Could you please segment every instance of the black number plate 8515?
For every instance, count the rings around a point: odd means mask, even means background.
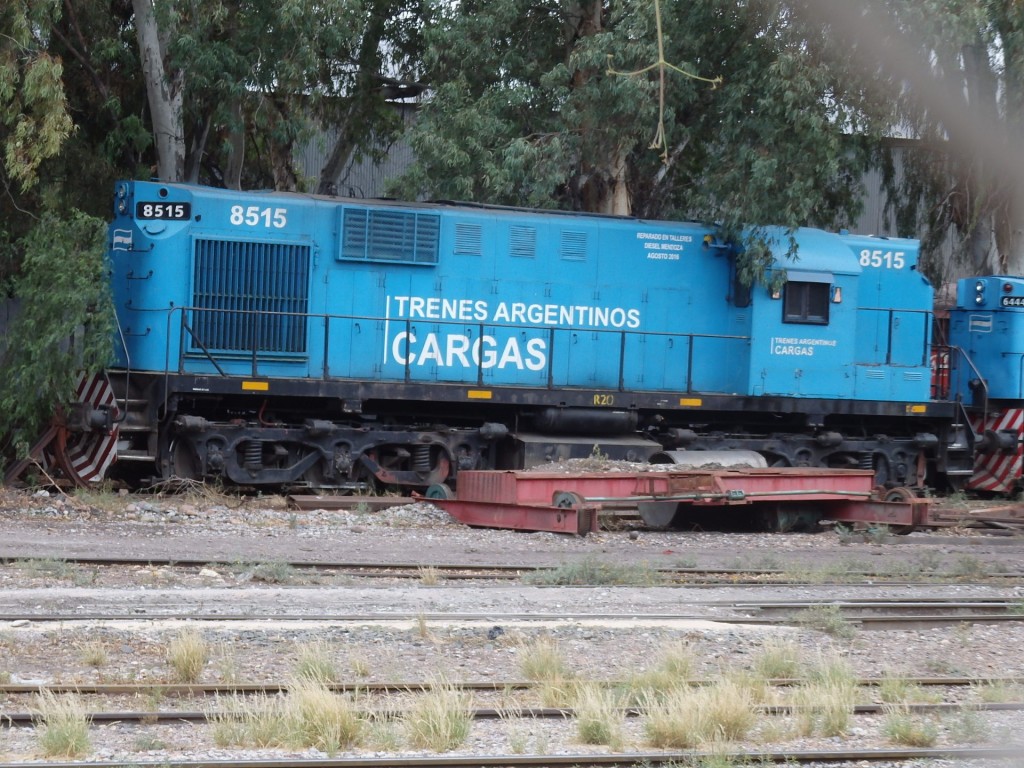
[[[186,220],[191,218],[191,204],[186,202],[143,202],[136,202],[136,219]]]

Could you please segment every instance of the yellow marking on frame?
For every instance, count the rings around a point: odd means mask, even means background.
[[[269,391],[269,382],[263,381],[242,381],[242,391]]]
[[[492,399],[492,392],[488,390],[469,390],[467,393],[467,397],[470,399],[480,399],[487,400]]]
[[[680,398],[679,403],[680,406],[693,407],[698,407],[702,406],[702,398]]]
[[[910,405],[906,406],[906,412],[918,414],[927,412],[927,406],[922,404],[916,405]]]

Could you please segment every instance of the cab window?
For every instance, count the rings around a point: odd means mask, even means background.
[[[821,282],[811,282],[791,281],[786,283],[784,288],[783,321],[787,323],[795,323],[824,325],[829,323],[830,284]]]

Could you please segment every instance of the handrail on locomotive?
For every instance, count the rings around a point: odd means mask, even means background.
[[[169,359],[166,372],[175,371],[181,374],[188,372],[186,360],[204,357],[217,369],[218,376],[230,376],[217,361],[250,359],[252,364],[249,374],[254,377],[266,375],[259,370],[260,359],[271,360],[263,348],[259,324],[254,323],[257,332],[250,334],[251,344],[243,355],[239,351],[214,350],[199,336],[193,324],[187,320],[190,315],[211,314],[234,318],[249,317],[265,319],[269,316],[307,320],[316,319],[323,321],[325,328],[322,355],[322,379],[341,378],[332,376],[329,369],[330,328],[332,320],[374,323],[395,322],[394,318],[380,316],[227,309],[188,306],[172,308],[167,317],[169,339],[174,325],[174,316],[178,315],[179,339],[177,363],[172,368]],[[647,338],[684,339],[688,344],[686,385],[677,390],[690,394],[695,393],[692,377],[694,347],[697,340],[734,340],[750,343],[750,335],[694,333],[676,333],[629,330],[610,330],[576,327],[545,328],[552,349],[556,335],[571,335],[579,333],[606,334],[621,338],[620,350],[628,337]],[[901,324],[892,308],[861,307],[856,310],[863,313],[881,312],[887,315],[887,344],[884,357],[876,361],[861,361],[861,363],[891,365],[893,361],[893,330]],[[944,349],[962,354],[976,376],[980,386],[984,389],[984,378],[962,350],[953,346],[925,342],[922,347],[922,365],[929,365],[930,350]],[[481,338],[488,329],[514,330],[536,330],[535,325],[484,323],[473,324]],[[624,391],[625,355],[620,352],[618,363],[618,391]],[[923,310],[899,310],[900,314],[919,315],[927,325],[932,322],[932,312]],[[553,356],[549,356],[545,364],[547,387],[555,388],[552,378]],[[468,324],[454,321],[430,320],[432,325],[468,328]],[[477,384],[484,384],[484,365],[482,359],[476,361]],[[411,318],[401,318],[406,331],[405,345],[409,345],[409,334],[415,325]],[[187,335],[199,348],[202,354],[196,355],[184,342]],[[412,381],[412,366],[406,356],[405,381]],[[305,359],[309,355],[282,355],[279,359]],[[934,399],[947,399],[949,386]]]

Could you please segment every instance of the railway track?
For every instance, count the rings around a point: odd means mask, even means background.
[[[95,723],[166,723],[207,722],[224,716],[226,712],[211,710],[190,710],[107,711],[91,708],[89,718]],[[532,720],[576,718],[581,714],[571,707],[504,707],[475,707],[469,713],[474,720],[494,720],[503,719]],[[907,701],[900,704],[905,711],[934,714],[938,713],[961,712],[966,708],[963,702],[921,702]],[[218,690],[203,691],[202,696],[240,695],[260,693],[287,692],[289,685],[254,686],[233,686]],[[973,702],[967,707],[973,712],[1024,712],[1024,700],[1019,701]],[[30,726],[39,721],[39,715],[29,712],[5,712],[0,718],[0,726]],[[860,703],[853,708],[853,715],[881,715],[887,711],[886,703]],[[413,695],[430,691],[423,683],[413,683],[410,688],[400,689],[389,685],[385,688],[376,688],[375,693],[400,693]],[[756,712],[765,715],[793,715],[799,708],[783,705],[771,705],[754,708]],[[73,693],[83,696],[90,692],[85,690],[71,690],[69,686],[39,686],[32,692]],[[372,697],[371,692],[359,686],[328,686],[329,689],[358,693],[366,698]],[[622,717],[640,717],[647,713],[642,707],[623,707],[617,713]],[[401,719],[404,713],[390,708],[384,712],[388,719]],[[150,690],[169,695],[165,687],[153,686]],[[359,714],[367,717],[381,712],[368,710]],[[537,684],[522,685],[520,689],[539,688]],[[694,687],[710,681],[688,681]],[[624,684],[609,682],[606,687],[613,688]],[[786,685],[798,685],[802,681],[787,681]],[[460,690],[469,690],[468,686],[458,685]]]
[[[296,757],[249,760],[160,760],[159,768],[394,768],[557,768],[563,766],[574,768],[626,768],[646,766],[690,766],[714,759],[729,765],[817,765],[842,768],[884,763],[888,766],[906,765],[927,768],[923,760],[958,760],[971,762],[982,760],[1020,760],[1021,749],[1010,747],[963,747],[958,748],[785,751],[733,751],[729,750],[600,754],[581,753],[550,755],[493,755],[378,758],[373,757],[317,758]],[[45,762],[46,768],[125,768],[125,761],[91,761],[85,762]],[[39,762],[5,763],[5,768],[40,768]],[[1007,763],[1008,768],[1020,763]]]
[[[153,711],[113,711],[91,710],[88,716],[93,723],[134,723],[143,725],[157,723],[205,723],[225,716],[227,712],[212,710],[176,710],[162,709]],[[520,720],[564,719],[578,718],[579,712],[571,707],[524,707],[515,707],[513,716],[508,708],[480,707],[470,710],[472,720],[502,720],[507,722],[513,717]],[[963,711],[964,705],[957,703],[907,703],[900,706],[906,711],[931,714]],[[11,711],[3,713],[1,725],[31,727],[40,720],[38,715],[27,711],[20,712]],[[969,708],[973,712],[1024,711],[1024,702],[972,703]],[[773,705],[756,708],[757,713],[771,715],[792,715],[798,710],[795,706]],[[878,715],[886,712],[886,704],[855,704],[853,715]],[[620,710],[621,717],[639,717],[646,713],[642,708],[628,707]],[[403,716],[402,712],[388,709],[387,717],[397,719]],[[361,715],[370,716],[369,711]]]
[[[625,752],[603,746],[578,748],[572,709],[539,706],[548,702],[515,678],[527,647],[547,636],[567,651],[570,668],[590,683],[594,661],[611,676],[638,674],[674,641],[694,648],[696,675],[713,676],[719,663],[736,670],[753,661],[768,637],[791,638],[801,646],[801,674],[812,675],[817,648],[845,651],[860,675],[962,673],[958,678],[908,678],[907,683],[936,689],[905,708],[923,721],[953,723],[969,712],[983,718],[995,747],[977,748],[943,730],[936,749],[868,748],[900,743],[884,737],[880,694],[861,690],[852,733],[836,739],[784,737],[796,717],[783,708],[759,710],[757,735],[732,757],[735,763],[869,766],[929,768],[928,760],[1024,762],[1015,748],[1004,748],[1024,720],[1018,695],[987,705],[996,697],[967,690],[970,685],[1017,686],[1024,680],[1016,654],[960,664],[922,664],[920,651],[909,644],[906,664],[893,653],[873,657],[875,646],[925,642],[937,661],[979,648],[998,634],[1019,639],[1024,613],[1023,572],[1015,543],[924,548],[925,572],[901,575],[885,566],[915,550],[903,542],[851,551],[819,539],[790,559],[788,541],[777,552],[757,541],[747,553],[702,536],[698,543],[718,548],[713,555],[654,537],[632,541],[623,536],[591,541],[467,534],[460,530],[360,531],[318,540],[302,527],[295,536],[286,520],[266,529],[261,519],[243,550],[262,559],[247,563],[232,558],[229,539],[218,531],[205,547],[192,525],[125,529],[141,538],[131,554],[189,552],[196,557],[125,556],[93,534],[67,546],[62,525],[14,532],[29,545],[2,549],[0,604],[0,674],[14,672],[16,683],[0,686],[0,709],[10,716],[6,733],[0,730],[0,763],[38,767],[29,696],[73,693],[91,709],[95,750],[75,767],[146,764],[211,768],[294,766],[496,766],[699,765],[703,755],[725,763],[729,752],[649,750],[640,711],[622,713],[630,734]],[[367,745],[330,756],[241,747],[214,748],[208,717],[221,708],[215,697],[286,693],[288,673],[306,642],[323,642],[350,685],[333,686],[363,707],[407,703],[415,684],[390,681],[394,670],[420,670],[425,681],[436,668],[483,679],[472,685],[475,723],[471,739],[451,753],[427,756],[404,743],[369,754]],[[612,563],[651,557],[658,582],[633,584],[544,582],[565,563],[589,553]],[[177,686],[164,654],[178,636],[194,629],[216,650],[196,686]],[[510,700],[536,705],[516,708],[550,738],[551,750],[532,735],[527,753],[518,754],[506,729]],[[280,553],[291,556],[275,561],[300,575],[279,583],[244,574]],[[896,632],[830,638],[813,614],[824,610],[850,628]],[[693,567],[694,561],[717,563],[793,563],[793,567]],[[83,656],[92,643],[101,643],[109,659],[93,667]],[[985,555],[984,568],[956,573],[957,557],[978,562]],[[137,744],[162,742],[167,750],[146,754]],[[515,552],[541,546],[546,556],[521,558]],[[353,661],[366,665],[372,684],[362,682]],[[37,659],[63,647],[57,662],[47,665]],[[789,704],[796,700],[783,692],[764,700]],[[244,686],[216,680],[274,680]],[[860,555],[861,567],[834,568]],[[485,549],[500,542],[516,548],[509,552]],[[47,554],[64,551],[80,555],[46,560]],[[488,640],[493,628],[505,628],[505,638]],[[455,542],[445,549],[433,544],[450,535]],[[228,678],[220,654],[237,674]]]
[[[166,696],[199,697],[221,694],[281,693],[290,689],[291,683],[284,681],[259,683],[180,684],[160,682],[146,684],[134,683],[80,683],[0,684],[0,695],[25,695],[47,691],[55,694],[74,693],[83,695],[112,696],[118,695],[135,696],[156,692]],[[1024,686],[1024,678],[1009,677],[904,677],[895,679],[904,684],[932,688],[948,688],[953,689],[977,686]],[[430,685],[421,681],[363,682],[347,683],[324,683],[328,689],[340,693],[362,693],[371,694],[404,693],[428,690]],[[494,680],[490,681],[461,681],[456,687],[461,690],[486,693],[524,690],[539,687],[538,682],[523,680]],[[765,682],[776,687],[791,687],[805,681],[797,678],[776,678]],[[877,687],[886,681],[881,678],[858,678],[853,681],[858,687],[867,688]],[[708,678],[689,678],[686,682],[693,686],[702,686],[714,682]],[[603,683],[610,687],[627,685],[626,680],[608,680]]]
[[[1024,571],[988,571],[965,574],[933,572],[914,580],[885,571],[848,569],[841,573],[805,570],[805,578],[794,578],[794,572],[781,569],[745,568],[703,568],[661,565],[643,570],[643,575],[660,579],[659,586],[740,586],[744,585],[799,586],[812,584],[816,586],[862,584],[882,586],[916,586],[951,580],[970,583],[1024,583]],[[550,565],[539,566],[496,564],[392,563],[386,564],[312,559],[308,560],[274,560],[273,566],[305,573],[322,573],[355,579],[386,580],[489,581],[510,582],[529,581],[536,586],[545,586],[544,574],[555,574],[566,567]],[[55,570],[57,564],[98,568],[143,567],[170,569],[184,573],[219,568],[237,571],[254,568],[261,564],[218,559],[93,556],[54,557],[0,557],[0,565],[15,567]],[[594,563],[593,568],[600,576],[601,563]]]
[[[398,611],[357,613],[291,612],[221,612],[220,608],[177,610],[169,606],[159,610],[128,605],[120,612],[89,610],[81,606],[66,612],[14,611],[0,612],[0,621],[16,626],[98,622],[110,626],[126,622],[150,621],[202,623],[223,625],[273,623],[275,627],[326,624],[335,626],[372,624],[382,626],[438,625],[451,626],[553,626],[585,623],[592,625],[670,625],[688,622],[709,621],[757,626],[816,626],[827,618],[867,630],[939,627],[960,624],[1016,624],[1024,621],[1024,611],[1019,599],[983,598],[971,600],[934,599],[874,599],[764,601],[685,601],[689,612],[550,612],[536,611],[525,613],[490,611],[485,613],[420,611],[414,613]]]

